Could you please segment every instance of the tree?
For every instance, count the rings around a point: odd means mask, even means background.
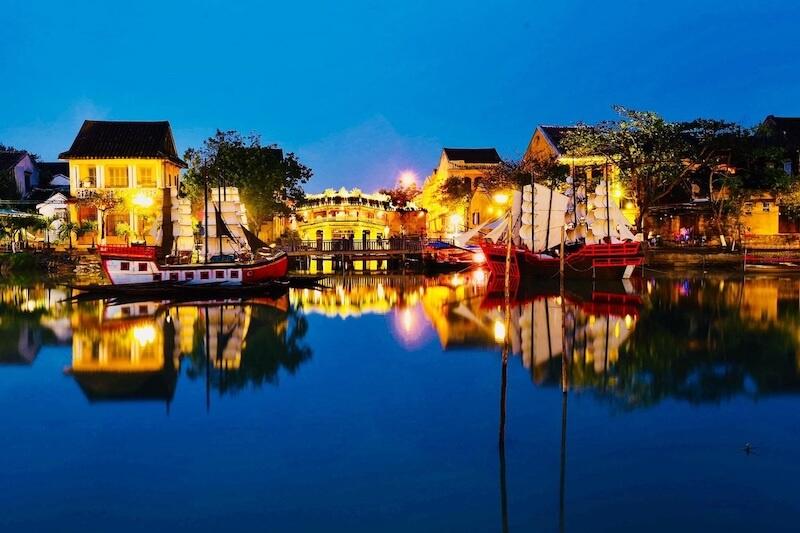
[[[91,220],[83,220],[77,227],[75,233],[78,238],[85,236],[83,235],[91,234],[92,236],[91,248],[94,249],[96,244],[95,239],[97,232],[97,228],[98,226],[97,221]]]
[[[103,234],[106,221],[106,216],[107,212],[113,209],[122,203],[122,199],[113,191],[96,191],[91,194],[79,199],[79,203],[95,208],[100,214],[97,230],[100,235],[102,244],[104,239]]]
[[[70,221],[64,221],[59,228],[58,233],[58,238],[62,241],[66,240],[68,243],[69,249],[72,250],[73,246],[72,238],[73,234],[77,234],[79,230],[79,226],[77,223]]]
[[[415,183],[411,183],[405,186],[401,183],[398,183],[396,187],[380,189],[379,193],[389,196],[392,204],[398,208],[403,208],[410,204],[421,192]]]
[[[294,153],[284,154],[277,145],[262,146],[259,135],[244,136],[238,132],[217,130],[216,134],[204,141],[202,147],[187,149],[184,157],[190,167],[183,179],[185,191],[196,205],[201,205],[205,186],[217,184],[238,187],[241,198],[247,209],[247,213],[254,230],[258,230],[261,225],[276,216],[289,214],[293,206],[304,199],[303,186],[313,174],[311,169],[302,164]]]
[[[618,168],[621,180],[634,195],[638,209],[636,225],[642,231],[643,218],[649,208],[670,195],[678,187],[684,185],[691,168],[683,163],[689,148],[689,141],[681,124],[668,122],[654,112],[632,110],[616,105],[614,109],[620,116],[620,120],[602,122],[593,126],[582,125],[566,134],[562,142],[569,156],[602,156],[609,164]]]
[[[458,176],[449,176],[441,185],[439,189],[440,200],[444,205],[451,206],[452,209],[459,209],[463,210],[463,220],[467,221],[469,205],[473,192],[472,182],[470,178]]]
[[[556,189],[565,183],[569,171],[569,167],[560,163],[557,157],[552,156],[545,158],[536,158],[516,160],[510,159],[502,161],[490,174],[488,183],[493,190],[514,189],[519,189],[534,182],[551,189]]]

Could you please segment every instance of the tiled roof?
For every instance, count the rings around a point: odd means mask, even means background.
[[[480,164],[492,164],[501,162],[501,159],[495,148],[443,148],[444,151],[449,161],[464,161],[465,163]]]
[[[27,154],[23,151],[0,151],[0,172],[4,172],[9,170],[13,167],[17,165],[22,158]]]
[[[184,168],[186,164],[178,156],[169,122],[95,121],[86,120],[83,124],[70,149],[60,154],[59,159],[116,158],[143,158],[166,159]]]
[[[564,150],[561,144],[566,134],[577,129],[575,126],[539,126],[539,128],[553,146],[557,149],[559,153],[563,153]]]

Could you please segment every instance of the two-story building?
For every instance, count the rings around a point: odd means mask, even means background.
[[[417,199],[417,204],[427,210],[427,235],[442,237],[449,233],[456,233],[482,223],[485,219],[491,206],[487,199],[488,195],[479,190],[483,179],[490,175],[501,164],[501,159],[495,148],[443,148],[438,165],[425,180],[421,193]],[[460,178],[469,181],[473,197],[457,207],[441,200],[441,188],[450,178]]]
[[[171,195],[170,191],[179,187],[180,171],[188,166],[179,158],[169,122],[92,121],[87,119],[83,124],[70,148],[58,156],[69,163],[69,190],[71,198],[71,219],[80,223],[86,220],[96,221],[98,240],[109,244],[130,241],[138,241],[157,245],[161,244],[162,234],[171,231],[172,224],[162,224],[162,220],[169,220]],[[78,244],[89,244],[91,237],[85,237]],[[102,202],[103,197],[116,198],[111,202]]]

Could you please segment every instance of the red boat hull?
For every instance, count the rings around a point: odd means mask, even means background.
[[[265,281],[284,278],[288,272],[288,257],[285,255],[274,261],[262,264],[257,263],[252,265],[247,265],[242,267],[242,282],[245,284],[251,284],[260,283]]]
[[[640,243],[636,242],[586,245],[578,250],[567,254],[564,260],[564,278],[569,279],[590,279],[620,280],[629,275],[631,270],[643,263]],[[543,281],[559,277],[561,262],[559,258],[533,253],[526,249],[514,247],[512,251],[510,275],[514,280]],[[482,248],[491,274],[497,278],[505,275],[507,247],[505,243],[482,243]]]

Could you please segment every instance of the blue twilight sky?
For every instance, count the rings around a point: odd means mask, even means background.
[[[800,116],[800,1],[674,0],[669,2],[552,0],[504,1],[400,1],[276,2],[131,0],[123,2],[0,0],[5,18],[0,46],[0,142],[26,148],[50,160],[69,146],[83,119],[170,120],[180,152],[221,128],[260,133],[265,142],[275,142],[295,153],[316,171],[307,191],[343,185],[372,189],[393,183],[400,171],[410,168],[423,178],[437,164],[440,147],[496,146],[503,157],[520,157],[537,123],[566,124],[611,118],[610,106],[616,103],[659,111],[669,119],[687,119],[702,115],[754,123],[768,114]]]

